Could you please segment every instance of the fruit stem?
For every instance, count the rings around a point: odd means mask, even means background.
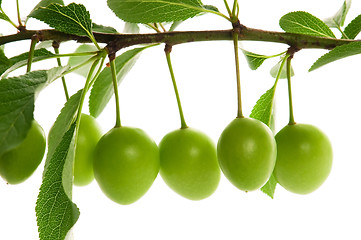
[[[28,56],[27,67],[26,71],[27,73],[31,71],[31,68],[34,55],[35,47],[39,40],[37,35],[35,34],[34,34],[31,39],[31,43],[29,52]]]
[[[115,61],[115,54],[111,54],[113,55],[109,55],[110,65],[112,76],[113,85],[115,97],[116,109],[116,121],[115,128],[121,127],[120,112],[119,100],[118,87],[116,72]]]
[[[182,108],[180,99],[178,91],[177,86],[171,61],[170,54],[172,50],[172,46],[167,44],[166,44],[165,48],[165,52],[168,66],[172,81],[177,101],[180,116],[181,124],[181,129],[183,129],[188,128],[188,127],[185,121]]]
[[[65,78],[63,75],[61,78],[64,91],[66,99],[67,102],[69,99],[69,95],[66,83]],[[53,43],[53,47],[56,54],[58,55],[59,53],[59,42],[55,41]],[[58,66],[61,67],[62,65],[61,60],[58,56],[58,58],[56,58]]]
[[[295,124],[293,110],[292,94],[291,85],[291,63],[292,55],[287,58],[287,73],[288,87],[289,105],[289,121],[288,125],[293,125]]]
[[[242,107],[241,92],[240,73],[239,63],[238,42],[238,37],[239,31],[238,31],[235,29],[234,28],[233,34],[233,38],[235,57],[236,72],[237,86],[237,91],[238,103],[238,107],[237,118],[244,118],[242,111]]]

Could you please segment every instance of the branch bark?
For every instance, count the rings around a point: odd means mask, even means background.
[[[123,48],[140,44],[163,43],[173,45],[193,42],[208,41],[233,40],[232,35],[233,29],[227,30],[201,31],[179,31],[148,34],[118,34],[94,33],[94,36],[97,42],[108,44],[110,53],[114,53]],[[308,48],[329,49],[333,49],[334,47],[361,40],[337,39],[312,36],[307,35],[281,32],[269,31],[245,27],[246,26],[240,24],[237,26],[239,29],[239,41],[260,41],[286,44],[294,48],[301,49]],[[40,41],[44,41],[49,40],[62,42],[71,40],[83,43],[91,42],[89,38],[85,36],[80,36],[72,35],[53,30],[25,30],[12,35],[0,36],[0,45],[23,40],[30,40],[33,35],[36,33]]]

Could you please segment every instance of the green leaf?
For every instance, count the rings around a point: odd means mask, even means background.
[[[70,67],[74,67],[84,62],[94,56],[92,55],[88,55],[90,56],[75,56],[69,57],[68,64]],[[75,53],[90,52],[97,51],[97,48],[93,45],[85,44],[81,44],[75,51]],[[74,71],[74,73],[76,73],[84,77],[88,77],[87,76],[92,64],[93,64],[91,61],[90,63]]]
[[[254,106],[250,115],[250,117],[258,120],[261,121],[268,126],[270,126],[272,111],[276,86],[275,84],[273,87],[272,87],[263,94],[257,102],[255,106]]]
[[[6,57],[4,52],[3,49],[0,49],[0,75],[4,72],[10,67],[11,67],[12,63],[11,60]]]
[[[0,12],[0,19],[4,20],[9,22],[10,20],[8,16],[4,13]]]
[[[98,117],[105,107],[114,93],[113,88],[112,78],[111,71],[109,67],[108,67],[103,70],[95,81],[89,99],[89,109],[91,116]],[[118,85],[120,84],[126,75],[134,65],[140,54],[144,50],[150,46],[146,46],[148,47],[136,48],[125,52],[116,58],[115,61]]]
[[[106,33],[114,34],[118,33],[116,29],[112,27],[106,26],[101,25],[93,23],[93,24],[92,28],[93,32]]]
[[[312,71],[318,68],[327,64],[343,58],[359,54],[361,54],[361,42],[353,42],[348,44],[347,44],[335,47],[335,48],[322,56],[313,64],[309,70],[310,71]]]
[[[219,12],[219,9],[216,7],[212,5],[203,5],[203,9],[204,8],[211,11],[215,12]]]
[[[57,30],[65,33],[77,35],[82,36],[87,36],[92,38],[92,22],[90,18],[90,14],[82,4],[71,3],[70,5],[64,6],[57,4],[52,4],[46,7],[41,7],[36,10],[31,14],[29,16],[37,19],[46,23],[51,27]]]
[[[339,28],[343,26],[345,21],[346,16],[350,8],[351,4],[351,0],[345,0],[342,6],[337,12],[334,16],[331,17],[324,20],[324,21],[326,24],[328,26],[332,28]]]
[[[26,134],[30,127],[33,116],[35,98],[39,91],[59,77],[69,68],[62,67],[64,68],[56,68],[46,71],[44,70],[31,72],[21,76],[4,79],[0,80],[0,100],[1,98],[0,107],[0,155],[5,152],[15,147],[25,138]]]
[[[261,191],[266,194],[273,199],[274,197],[275,190],[278,182],[277,181],[273,173],[272,174],[271,176],[265,185],[261,188]]]
[[[36,212],[39,235],[41,240],[64,240],[68,232],[74,225],[79,217],[80,213],[78,208],[71,200],[63,185],[63,172],[66,166],[73,167],[69,164],[74,156],[74,144],[73,139],[75,131],[75,124],[74,122],[62,138],[53,155],[52,155],[46,171],[43,177],[42,183],[36,204]]]
[[[5,76],[12,71],[17,69],[23,66],[27,65],[28,57],[28,52],[13,57],[7,60],[9,60],[10,61],[4,63],[0,61],[0,75],[4,75]],[[47,50],[42,48],[43,49],[38,49],[34,51],[34,55],[33,62],[36,62],[54,56],[54,54]]]
[[[350,22],[344,30],[344,34],[349,38],[347,39],[355,39],[360,32],[361,30],[361,15],[358,15],[357,17]],[[342,38],[344,38],[343,36]]]
[[[285,15],[281,18],[279,24],[283,30],[290,33],[303,34],[322,37],[326,37],[335,38],[334,34],[326,24],[322,21],[309,13],[301,11],[292,12]]]
[[[186,19],[191,18],[203,12],[208,12],[209,10],[203,7],[203,5],[200,0],[107,0],[108,5],[111,10],[121,19],[127,22],[140,23],[147,23],[170,22],[186,20]]]
[[[56,3],[60,5],[64,5],[64,4],[63,0],[43,0],[41,1],[35,6],[26,19],[25,23],[26,22],[27,22],[30,17],[29,16],[31,15],[37,10],[41,7],[46,7],[50,5],[51,4]]]
[[[277,82],[275,82],[275,84],[268,90],[264,93],[256,103],[251,112],[250,117],[261,121],[270,127],[272,122],[273,110],[274,99]],[[270,178],[266,184],[261,188],[262,191],[268,195],[273,199],[275,190],[277,183],[277,182],[272,174]]]
[[[140,29],[138,25],[139,24],[133,23],[126,22],[124,26],[123,33],[139,33],[140,31]]]
[[[280,61],[273,67],[272,68],[270,72],[271,76],[274,78],[276,78],[280,67],[281,66],[282,58],[281,61]],[[284,65],[281,72],[280,77],[282,79],[286,79],[287,77],[287,69],[286,65]],[[291,76],[294,76],[294,71],[292,65],[291,68]]]
[[[62,137],[65,133],[70,127],[72,123],[75,118],[80,101],[81,100],[82,90],[79,90],[77,93],[70,97],[70,98],[65,104],[63,108],[57,118],[49,133],[48,138],[48,146],[47,159],[45,163],[44,174],[46,173],[49,162],[54,154],[57,147],[60,143]]]
[[[261,66],[264,61],[270,57],[263,55],[261,55],[244,50],[242,50],[242,51],[245,56],[249,66],[252,70],[256,70],[259,66]]]

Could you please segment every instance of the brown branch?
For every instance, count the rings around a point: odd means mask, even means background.
[[[208,41],[233,40],[232,35],[233,29],[227,30],[201,31],[190,31],[166,32],[147,34],[116,34],[94,33],[94,37],[98,43],[105,43],[111,46],[111,51],[115,52],[123,48],[140,44],[165,43],[173,45],[191,42]],[[300,34],[268,31],[244,27],[246,26],[239,24],[235,27],[239,30],[239,40],[252,41],[261,41],[287,44],[297,49],[311,48],[326,49],[331,49],[335,47],[360,40],[337,39],[312,36]],[[89,38],[85,36],[78,36],[64,33],[54,30],[40,30],[36,31],[32,30],[25,30],[12,35],[0,36],[0,45],[23,40],[30,40],[33,35],[36,33],[40,41],[50,40],[62,42],[71,40],[83,43],[91,42]]]

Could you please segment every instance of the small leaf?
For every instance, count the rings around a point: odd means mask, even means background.
[[[250,117],[256,119],[260,120],[268,126],[271,127],[272,121],[274,121],[273,116],[273,108],[275,92],[275,91],[277,83],[276,81],[275,84],[268,90],[262,95],[253,108]],[[277,183],[276,179],[275,179],[273,173],[270,178],[266,184],[261,188],[261,190],[273,199],[275,190]]]
[[[116,29],[112,27],[106,26],[101,25],[93,23],[93,24],[92,28],[93,32],[106,33],[114,34],[118,33]]]
[[[12,66],[12,64],[11,60],[6,57],[4,53],[3,49],[0,49],[0,75],[4,72],[10,67]]]
[[[139,24],[133,23],[126,22],[124,26],[123,33],[139,33],[140,31],[140,29],[138,25]]]
[[[8,16],[4,13],[0,12],[0,19],[4,20],[9,22],[10,20]]]
[[[309,13],[301,11],[292,12],[285,15],[281,18],[279,23],[282,29],[287,32],[299,34],[305,34],[314,36],[325,37],[335,38],[334,34],[326,24],[322,21]]]
[[[282,60],[280,61],[273,67],[272,68],[270,72],[271,76],[274,78],[276,78],[280,67],[281,65]],[[286,79],[287,77],[287,68],[286,63],[283,67],[283,68],[280,75],[280,79]],[[294,76],[294,71],[292,65],[291,68],[291,76]]]
[[[268,181],[261,189],[262,192],[266,194],[273,199],[274,197],[275,190],[278,182],[277,183],[276,177],[275,179],[273,172],[272,174]]]
[[[204,8],[200,0],[107,0],[108,5],[111,10],[121,19],[127,22],[140,23],[148,23],[171,22],[185,20],[194,17],[202,12],[206,12],[210,10]]]
[[[69,57],[68,64],[70,67],[74,67],[81,63],[82,63],[94,56],[93,55],[90,55],[86,56],[73,56]],[[75,51],[75,53],[89,52],[93,52],[98,50],[97,49],[94,45],[85,44],[81,44]],[[84,77],[88,77],[87,76],[92,64],[93,64],[91,61],[90,63],[74,71],[74,73],[76,73]]]
[[[33,119],[34,104],[37,93],[47,85],[62,75],[63,72],[69,68],[55,68],[47,71],[44,70],[31,72],[21,76],[3,79],[0,82],[0,155],[10,149],[17,146],[25,137]]]
[[[269,126],[271,121],[272,110],[276,86],[275,84],[274,86],[265,92],[256,103],[256,105],[254,106],[250,115],[250,117],[258,120]]]
[[[350,22],[344,30],[344,34],[349,38],[347,39],[355,39],[360,32],[361,30],[361,15],[358,15],[357,17]]]
[[[56,3],[60,5],[64,5],[64,4],[63,0],[43,0],[41,1],[35,6],[26,19],[26,23],[30,17],[29,16],[31,15],[37,10],[41,7],[46,7],[50,5],[51,4]]]
[[[211,11],[215,12],[219,12],[219,9],[216,7],[212,5],[203,5],[203,9],[204,8]]]
[[[95,81],[89,99],[89,111],[92,116],[98,117],[105,107],[114,93],[113,88],[112,78],[111,71],[109,67],[108,67],[103,70]],[[122,81],[123,79],[130,70],[134,65],[137,59],[142,51],[149,47],[136,48],[123,53],[115,59],[116,70],[117,76],[118,86]]]
[[[312,71],[318,68],[327,64],[343,58],[359,54],[361,54],[361,42],[353,42],[348,44],[347,44],[335,47],[335,48],[322,56],[313,64],[309,70],[310,71]]]
[[[73,139],[75,131],[75,122],[61,139],[61,140],[50,160],[46,173],[44,174],[42,183],[36,204],[36,212],[38,228],[40,240],[64,240],[68,232],[74,225],[79,217],[80,213],[78,208],[71,200],[63,185],[63,172],[69,158],[72,160],[74,156],[74,148]]]
[[[70,5],[64,6],[57,4],[52,4],[46,7],[41,7],[36,10],[31,14],[29,16],[37,19],[46,23],[51,27],[57,30],[65,33],[77,35],[82,36],[87,36],[92,37],[92,22],[90,18],[90,14],[82,4],[71,3]]]
[[[345,21],[346,16],[350,8],[351,4],[351,0],[345,0],[342,6],[337,12],[334,16],[331,17],[324,20],[324,21],[326,24],[328,26],[332,28],[339,28],[343,26]]]
[[[261,66],[264,61],[269,58],[268,56],[256,54],[256,53],[249,52],[245,50],[242,50],[247,60],[249,66],[252,70],[256,70],[259,66]]]

